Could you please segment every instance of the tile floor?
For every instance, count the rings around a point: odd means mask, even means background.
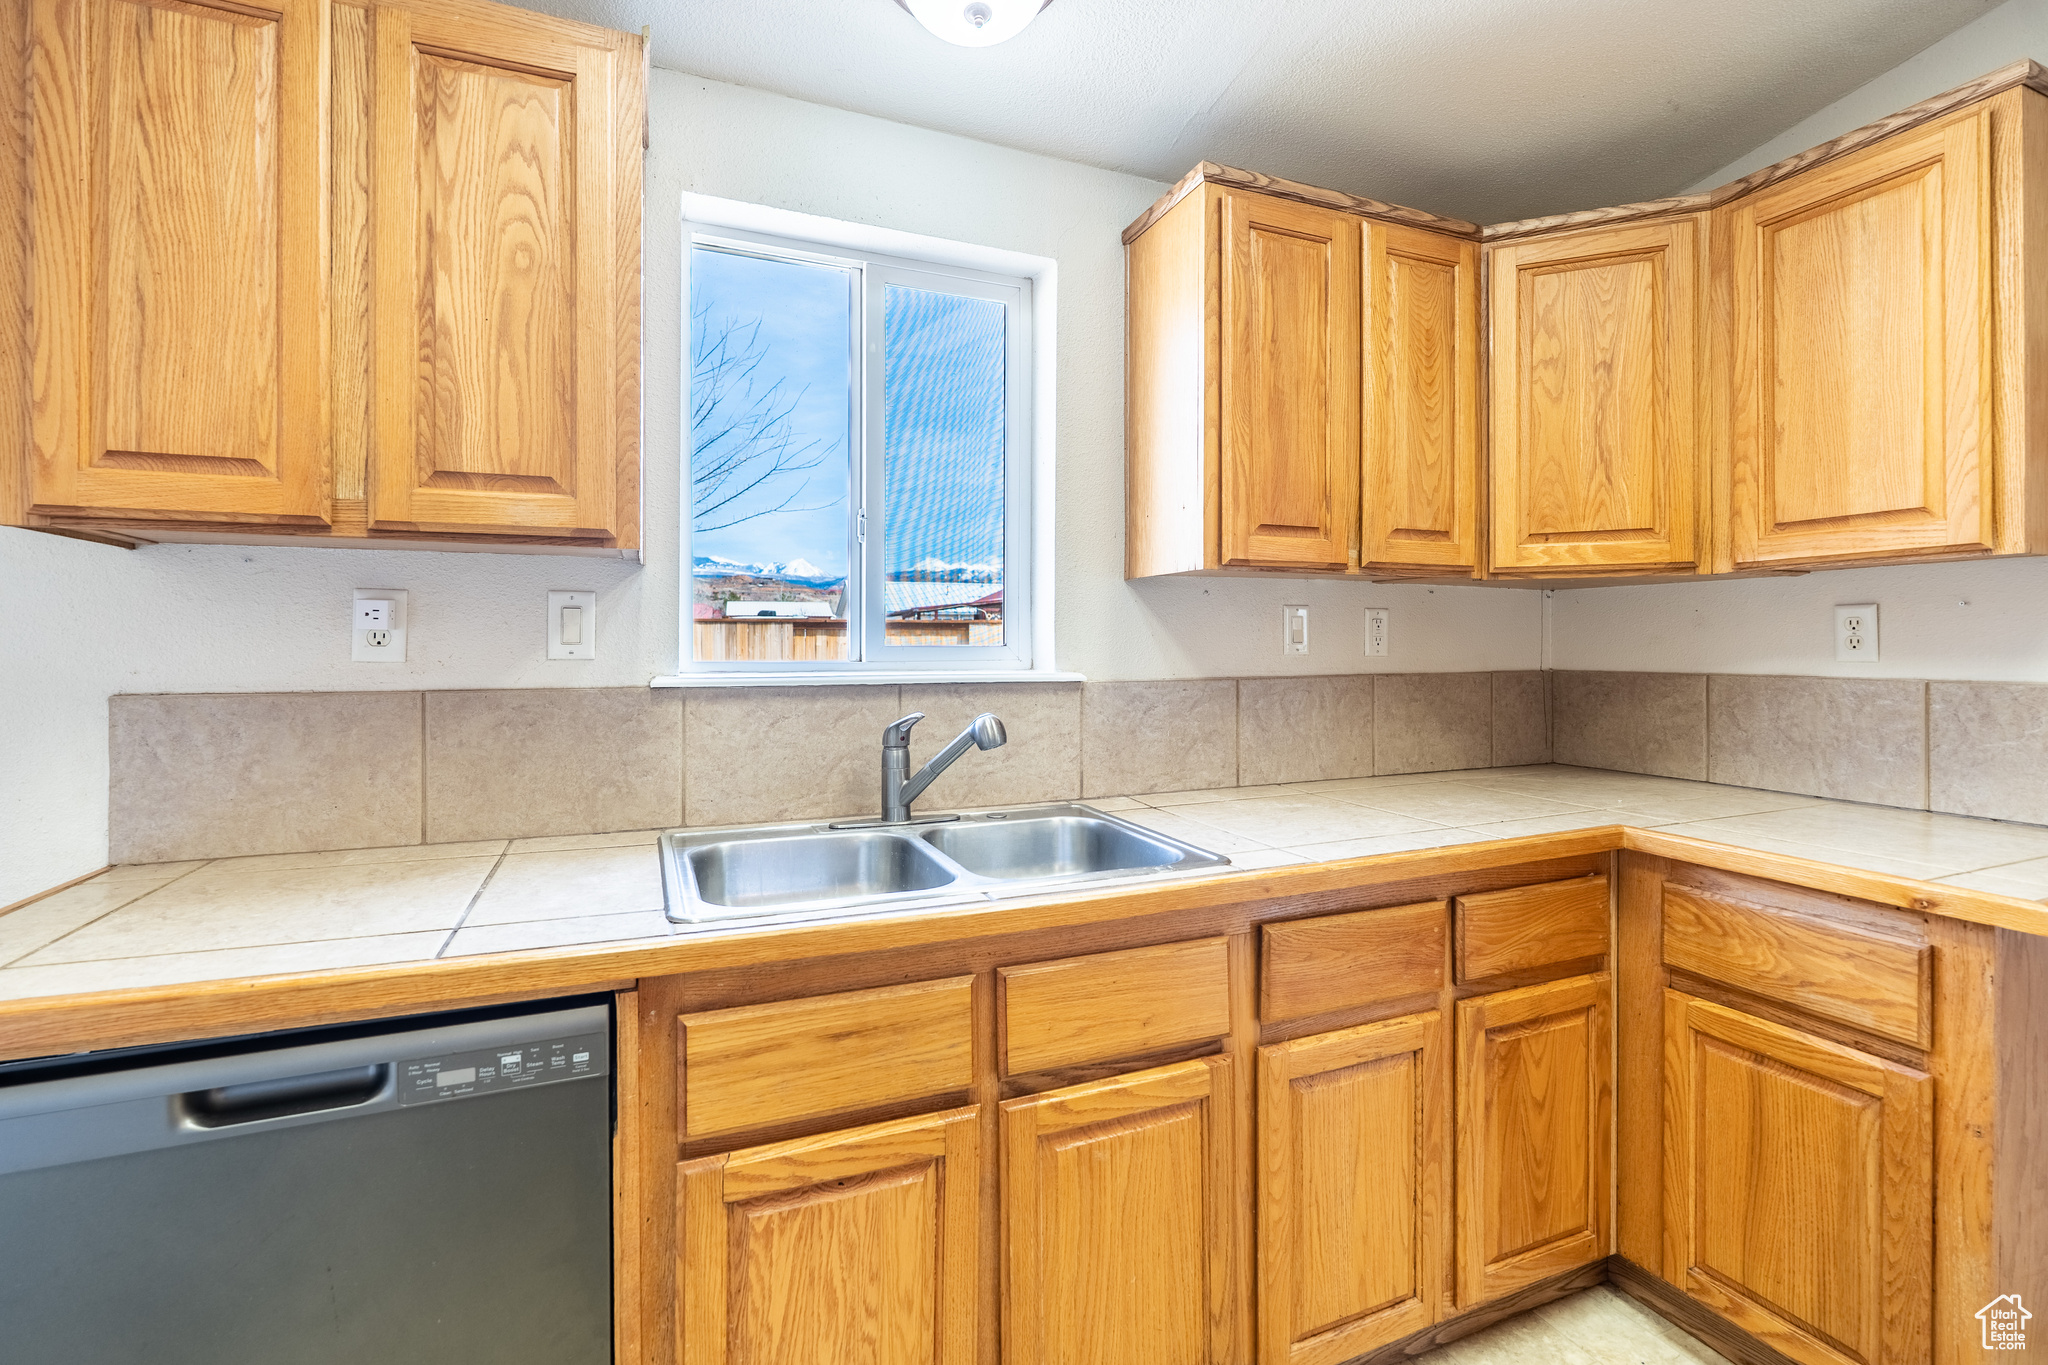
[[[1598,1285],[1445,1345],[1422,1357],[1431,1365],[1729,1365],[1723,1357],[1611,1285]]]

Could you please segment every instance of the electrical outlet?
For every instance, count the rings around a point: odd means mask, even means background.
[[[1835,657],[1838,662],[1876,662],[1879,651],[1878,624],[1878,607],[1874,604],[1839,606],[1835,607]]]
[[[1364,653],[1368,656],[1386,656],[1389,652],[1390,609],[1379,607],[1368,607],[1365,614],[1366,624]]]
[[[384,663],[404,663],[406,655],[407,594],[405,590],[357,588],[353,593],[351,620],[351,660],[357,662]]]
[[[1305,655],[1309,653],[1308,625],[1308,606],[1300,604],[1283,605],[1283,655]]]

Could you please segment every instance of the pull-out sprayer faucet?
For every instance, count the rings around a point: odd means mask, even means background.
[[[920,711],[903,717],[884,728],[882,754],[882,823],[907,823],[911,818],[911,805],[926,788],[971,746],[988,751],[1005,744],[1007,737],[1002,721],[993,713],[982,713],[916,773],[909,776],[909,741],[912,728],[925,717]]]

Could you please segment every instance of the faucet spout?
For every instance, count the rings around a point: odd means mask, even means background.
[[[911,805],[940,774],[971,747],[987,751],[1001,746],[1008,740],[1003,724],[994,713],[982,713],[917,772],[908,776],[908,745],[911,728],[924,716],[914,713],[890,724],[884,731],[882,762],[882,820],[886,823],[903,823],[911,820]]]

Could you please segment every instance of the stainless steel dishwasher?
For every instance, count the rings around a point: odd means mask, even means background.
[[[603,997],[543,1007],[469,1013],[0,1065],[0,1359],[11,1365],[525,1365],[589,1365],[611,1361],[611,1005]]]

